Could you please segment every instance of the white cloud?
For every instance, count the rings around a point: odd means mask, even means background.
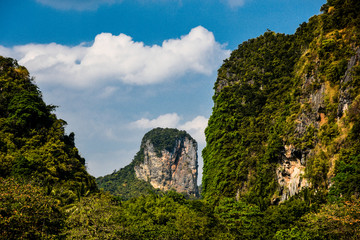
[[[180,120],[180,117],[175,113],[170,113],[168,114],[160,115],[158,118],[154,119],[151,120],[147,118],[143,118],[132,123],[131,122],[131,126],[136,128],[145,129],[160,127],[167,128],[173,128],[177,127]]]
[[[161,45],[146,46],[143,42],[134,42],[131,37],[124,34],[116,36],[109,33],[102,33],[97,35],[92,45],[88,46],[81,44],[77,46],[70,47],[54,43],[46,44],[29,44],[10,48],[0,47],[0,54],[9,55],[17,58],[19,63],[27,68],[36,78],[37,82],[64,85],[71,87],[88,87],[98,83],[119,81],[127,84],[144,85],[157,83],[180,77],[188,73],[193,73],[209,75],[214,72],[225,58],[229,56],[230,50],[224,50],[224,46],[216,42],[213,34],[203,27],[199,26],[192,29],[190,33],[178,39],[165,40]]]
[[[208,119],[203,116],[198,116],[192,120],[185,123],[177,127],[180,129],[187,131],[192,137],[196,139],[199,144],[205,144],[205,128],[207,127],[208,123]]]
[[[12,54],[12,53],[11,49],[4,47],[0,45],[0,55],[4,56],[5,57],[11,56]]]
[[[134,122],[130,124],[132,128],[149,129],[158,127],[169,128],[176,128],[187,131],[199,144],[205,144],[205,136],[204,132],[206,127],[207,127],[208,119],[203,116],[198,116],[191,120],[181,124],[181,117],[176,113],[170,113],[162,115],[154,119],[143,118]]]

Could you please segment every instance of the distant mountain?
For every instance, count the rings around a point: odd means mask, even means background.
[[[348,1],[330,0],[320,9],[323,13],[310,19],[308,23],[302,23],[295,33],[291,35],[280,34],[268,31],[261,36],[242,43],[223,64],[219,71],[215,85],[214,106],[206,132],[207,147],[203,150],[204,166],[202,186],[205,199],[216,201],[225,197],[231,197],[259,205],[264,209],[270,205],[285,201],[305,189],[309,194],[348,198],[359,195],[360,171],[360,26],[360,2],[353,0]]]
[[[163,191],[174,190],[180,193],[185,193],[191,196],[198,197],[199,195],[197,183],[198,166],[197,157],[197,143],[191,136],[184,131],[180,131],[176,129],[169,129],[157,128],[146,133],[142,140],[139,152],[135,156],[131,164],[111,174],[96,179],[99,187],[114,194],[126,199],[144,194],[155,189]]]

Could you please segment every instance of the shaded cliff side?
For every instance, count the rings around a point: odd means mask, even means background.
[[[203,152],[204,162],[203,185],[203,195],[208,199],[216,201],[223,197],[236,197],[264,207],[284,201],[307,187],[311,193],[320,192],[340,196],[358,194],[360,189],[348,179],[359,179],[358,168],[359,140],[355,137],[359,135],[358,121],[359,117],[360,44],[359,17],[360,5],[358,1],[342,1],[332,0],[323,6],[321,15],[312,17],[308,23],[302,23],[294,35],[279,34],[269,31],[260,37],[243,42],[224,62],[218,73],[218,77],[214,87],[215,91],[213,112],[206,133],[207,145]]]
[[[184,131],[180,131],[176,129],[168,129],[156,128],[145,134],[142,140],[139,152],[135,156],[131,164],[111,174],[97,179],[98,186],[103,189],[121,197],[126,199],[148,193],[156,189],[163,191],[174,190],[180,193],[185,193],[190,196],[199,197],[197,182],[198,169],[197,150],[197,143],[191,136]]]

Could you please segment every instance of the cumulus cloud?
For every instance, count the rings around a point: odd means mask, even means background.
[[[142,129],[146,129],[159,127],[168,128],[174,128],[179,125],[178,124],[180,121],[180,117],[175,113],[171,113],[167,114],[161,115],[160,116],[154,119],[143,118],[132,123],[131,124],[133,127]]]
[[[198,116],[193,119],[193,120],[187,122],[177,127],[180,129],[187,131],[191,136],[197,140],[199,144],[205,144],[205,128],[207,127],[208,123],[208,119],[203,116]]]
[[[0,45],[0,55],[4,56],[4,57],[8,56],[12,56],[13,55],[13,51],[12,53],[11,49],[5,47]],[[15,57],[14,55],[13,57]]]
[[[160,116],[154,119],[143,118],[132,123],[131,124],[132,128],[149,129],[158,127],[169,128],[176,128],[187,131],[192,137],[196,139],[199,144],[205,144],[205,136],[204,132],[206,127],[207,127],[208,119],[203,116],[198,116],[191,120],[184,123],[181,123],[182,118],[176,113],[168,113]]]
[[[221,63],[230,53],[224,46],[215,41],[213,33],[202,27],[198,26],[179,39],[172,39],[166,40],[160,45],[145,46],[143,42],[134,42],[131,37],[124,34],[116,36],[109,33],[102,33],[96,36],[92,46],[82,44],[71,47],[54,43],[46,44],[29,44],[10,48],[0,47],[0,54],[10,55],[18,59],[19,63],[27,67],[36,78],[38,82],[53,83],[76,87],[86,87],[101,82],[119,81],[127,84],[144,85],[157,83],[180,77],[188,73],[195,73],[209,75],[215,71]]]

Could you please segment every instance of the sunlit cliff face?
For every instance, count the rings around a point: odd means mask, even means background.
[[[137,178],[147,181],[154,187],[163,191],[172,190],[182,193],[187,193],[188,195],[199,196],[197,182],[198,169],[197,148],[197,144],[193,140],[186,138],[180,140],[176,140],[176,145],[172,151],[163,150],[160,158],[155,151],[153,145],[149,139],[145,144],[144,149],[144,162],[138,166],[135,166],[135,170]]]

